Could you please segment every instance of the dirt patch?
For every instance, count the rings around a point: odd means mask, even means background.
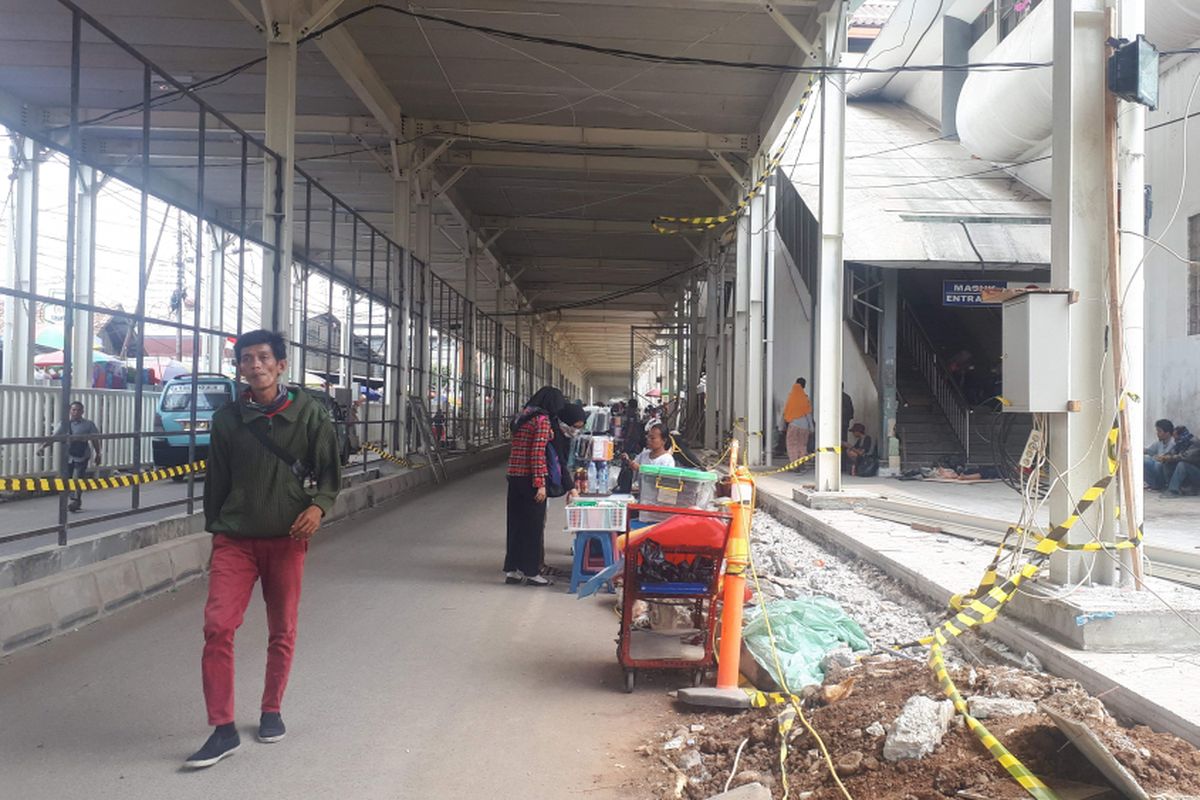
[[[806,710],[809,720],[822,737],[849,793],[859,800],[930,800],[955,796],[967,789],[993,800],[1017,800],[1028,797],[958,718],[933,754],[918,761],[885,762],[882,754],[884,734],[909,698],[918,694],[943,700],[926,665],[912,661],[878,660],[830,675],[826,685],[856,676],[853,692],[837,703]],[[664,737],[639,749],[651,767],[666,758],[673,765],[660,768],[664,780],[651,783],[645,796],[702,800],[722,791],[732,769],[735,753],[745,740],[731,787],[757,780],[770,788],[773,797],[783,797],[777,708],[739,713],[685,713]],[[1006,668],[952,670],[952,675],[964,695],[1019,696],[1085,719],[1152,796],[1156,794],[1200,795],[1200,752],[1172,735],[1155,733],[1146,727],[1122,728],[1104,712],[1103,706],[1074,682]],[[1051,785],[1067,781],[1105,787],[1108,782],[1068,741],[1044,713],[985,720],[987,727],[1024,764]],[[797,720],[790,743],[786,766],[791,797],[828,800],[841,797],[816,742]],[[674,791],[681,771],[687,777],[678,796]]]

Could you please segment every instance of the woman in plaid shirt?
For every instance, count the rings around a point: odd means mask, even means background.
[[[584,424],[586,415],[581,406],[568,403],[560,390],[547,386],[534,393],[512,425],[512,444],[507,476],[508,485],[507,506],[507,547],[504,566],[506,583],[546,587],[554,583],[540,574],[543,554],[547,491],[546,445],[553,441],[561,464],[567,464],[568,439]],[[570,481],[569,471],[564,470],[564,479]],[[566,489],[574,488],[569,482]]]

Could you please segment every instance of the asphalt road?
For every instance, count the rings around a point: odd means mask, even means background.
[[[561,584],[549,589],[502,585],[504,477],[498,468],[320,531],[309,554],[295,665],[283,711],[290,733],[274,746],[253,742],[265,655],[265,618],[256,593],[237,641],[238,723],[243,732],[242,750],[209,770],[184,774],[178,765],[208,735],[200,687],[201,614],[207,584],[198,581],[0,662],[0,796],[15,798],[276,798],[610,798],[649,795],[628,789],[640,759],[632,751],[665,723],[666,689],[681,685],[684,678],[640,681],[636,694],[624,694],[613,648],[617,624],[609,599],[576,600]],[[547,559],[558,566],[569,565],[557,504],[548,523]]]

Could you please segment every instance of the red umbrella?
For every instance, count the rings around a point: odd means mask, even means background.
[[[645,396],[649,398],[662,398],[662,391],[656,387],[651,389],[647,392]]]

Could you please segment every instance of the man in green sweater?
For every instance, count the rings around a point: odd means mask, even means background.
[[[304,562],[309,542],[332,507],[341,485],[340,460],[335,432],[327,412],[303,392],[288,391],[283,382],[287,367],[285,343],[280,334],[258,329],[241,335],[233,346],[239,370],[249,390],[213,415],[204,502],[206,529],[214,535],[208,597],[205,608],[202,677],[209,724],[216,728],[202,748],[187,759],[185,767],[209,767],[237,750],[241,742],[234,723],[234,632],[241,625],[255,582],[261,579],[269,632],[265,682],[258,738],[262,742],[279,742],[285,734],[280,708],[292,662]]]

